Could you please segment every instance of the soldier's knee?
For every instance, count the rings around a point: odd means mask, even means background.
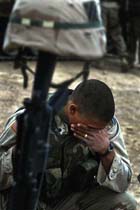
[[[125,192],[125,193],[118,194],[118,196],[116,198],[117,203],[116,204],[111,210],[136,210],[137,204],[137,203],[134,197],[128,193]]]

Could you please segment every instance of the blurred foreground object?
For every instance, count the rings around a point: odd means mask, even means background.
[[[0,60],[1,58],[1,57],[7,55],[3,52],[2,47],[4,38],[5,32],[7,25],[10,13],[12,9],[13,1],[11,0],[0,0]]]
[[[91,1],[83,0],[47,0],[43,0],[40,4],[40,1],[36,0],[17,0],[15,4],[11,15],[6,34],[6,38],[4,44],[4,50],[9,51],[14,50],[21,46],[27,47],[31,47],[39,50],[48,51],[52,53],[63,56],[74,56],[81,57],[85,59],[91,59],[103,56],[105,52],[106,44],[105,31],[102,23],[100,5],[99,0],[89,0]]]

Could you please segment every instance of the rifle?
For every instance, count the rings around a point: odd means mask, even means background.
[[[47,141],[50,127],[52,119],[52,114],[55,110],[55,114],[63,105],[65,100],[64,98],[67,97],[67,87],[75,80],[82,75],[84,80],[86,80],[88,76],[89,70],[89,62],[85,63],[83,71],[78,74],[73,78],[64,82],[59,85],[52,84],[52,88],[53,87],[58,89],[52,98],[47,102],[48,92],[51,85],[51,81],[56,63],[56,55],[52,53],[46,53],[41,51],[39,54],[37,65],[35,73],[35,78],[32,93],[31,99],[24,99],[25,112],[17,117],[17,134],[16,139],[17,143],[14,158],[14,173],[13,175],[14,179],[14,183],[12,189],[8,206],[8,210],[35,210],[37,207],[45,170],[47,167],[47,158],[49,149],[49,145]]]
[[[10,201],[8,207],[11,210],[21,209],[27,210],[36,209],[40,192],[43,177],[43,173],[46,167],[46,161],[48,152],[48,148],[47,141],[51,120],[51,108],[46,103],[47,96],[55,66],[56,62],[56,56],[55,54],[40,52],[36,69],[34,82],[31,99],[24,99],[25,112],[17,118],[17,144],[15,153],[14,170],[14,182],[11,196]],[[41,172],[42,176],[39,182],[38,180],[38,176]]]

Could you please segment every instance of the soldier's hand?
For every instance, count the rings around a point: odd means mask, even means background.
[[[82,124],[72,124],[71,127],[72,132],[73,130],[73,135],[78,138],[82,140],[87,144],[89,148],[95,152],[96,152],[102,155],[103,154],[104,154],[108,147],[110,142],[109,139],[108,133],[106,128],[102,129],[96,129],[86,125]]]

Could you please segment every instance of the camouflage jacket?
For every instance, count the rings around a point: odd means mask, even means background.
[[[48,158],[48,162],[46,172],[46,176],[44,177],[44,181],[47,185],[43,184],[43,189],[41,194],[44,201],[46,198],[50,198],[62,196],[67,193],[70,193],[65,191],[78,191],[82,190],[86,187],[93,186],[90,184],[96,182],[100,185],[109,188],[114,191],[118,192],[122,192],[126,190],[130,182],[132,173],[128,157],[123,138],[121,133],[120,126],[115,116],[108,127],[108,132],[110,139],[115,145],[115,157],[111,166],[109,174],[106,173],[101,163],[96,154],[87,147],[87,145],[73,136],[69,129],[68,123],[67,123],[62,114],[61,114],[54,117],[54,123],[50,132],[49,139],[50,149]],[[12,174],[13,170],[12,157],[12,151],[14,147],[15,143],[15,131],[12,125],[15,121],[17,115],[22,113],[25,110],[23,109],[11,115],[0,137],[0,190],[1,192],[7,189],[11,186],[13,182],[13,178]],[[84,180],[88,180],[83,187],[82,188]],[[75,173],[77,175],[75,178]],[[84,178],[86,175],[86,179]]]

